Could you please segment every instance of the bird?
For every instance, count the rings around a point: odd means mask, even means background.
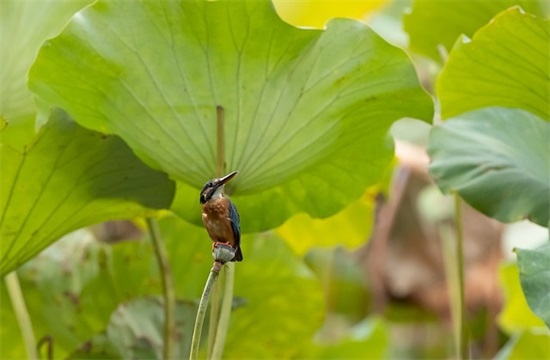
[[[224,193],[224,186],[229,181],[239,172],[235,171],[223,177],[212,179],[206,182],[200,194],[200,202],[202,210],[202,221],[210,237],[214,243],[213,248],[220,243],[228,245],[235,249],[235,254],[231,262],[237,261],[239,262],[243,260],[243,256],[240,245],[241,232],[240,231],[240,218],[236,207]]]

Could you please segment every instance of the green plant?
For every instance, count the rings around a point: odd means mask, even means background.
[[[431,159],[430,172],[441,189],[446,192],[457,192],[471,205],[485,214],[505,222],[511,222],[526,218],[543,226],[550,227],[550,182],[547,177],[550,172],[549,150],[550,128],[549,122],[550,94],[548,86],[550,53],[540,52],[550,40],[549,21],[524,12],[518,6],[500,12],[489,24],[477,31],[471,40],[464,37],[459,38],[450,53],[437,82],[437,93],[441,103],[442,116],[446,121],[431,131],[428,149]],[[535,312],[544,319],[544,314],[549,310],[548,305],[540,305],[540,287],[547,289],[547,274],[543,271],[533,271],[519,255],[517,260],[527,273],[520,274],[525,295]],[[535,269],[543,264],[542,255],[536,258]]]
[[[414,65],[404,51],[389,44],[370,27],[350,19],[333,19],[324,30],[300,30],[280,20],[268,1],[103,1],[45,2],[42,7],[7,1],[0,13],[2,45],[0,123],[2,173],[0,210],[1,274],[18,275],[37,340],[51,338],[56,357],[185,357],[189,354],[195,305],[211,262],[206,232],[199,228],[198,192],[204,181],[229,168],[241,172],[228,189],[241,214],[246,262],[234,269],[235,295],[225,297],[226,309],[234,308],[223,357],[283,358],[352,356],[366,344],[374,357],[384,356],[389,339],[383,319],[368,319],[357,325],[341,345],[321,346],[311,340],[324,315],[321,282],[313,275],[326,264],[318,258],[308,268],[296,254],[305,255],[314,245],[356,244],[368,235],[372,201],[364,190],[379,183],[390,167],[393,151],[386,138],[389,127],[402,117],[432,121],[434,103],[420,85]],[[413,52],[429,56],[438,72],[435,96],[445,121],[434,126],[429,138],[430,172],[443,192],[454,192],[479,211],[505,222],[526,218],[548,228],[550,207],[548,54],[542,51],[550,40],[543,1],[441,2],[414,0],[411,13],[403,18]],[[112,246],[87,241],[85,233],[77,232],[37,257],[40,252],[71,231],[110,219],[159,218],[159,233],[153,220],[148,220],[154,247],[142,240]],[[521,282],[529,305],[548,324],[548,304],[543,302],[547,274],[542,266],[548,251],[544,246],[535,252],[518,251]],[[8,301],[0,302],[2,344],[0,357],[24,357],[18,333],[7,331],[17,323]],[[543,338],[522,328],[522,335],[511,332],[510,355]],[[225,108],[225,135],[219,138],[217,107]],[[384,13],[400,23],[402,8]],[[218,331],[214,315],[208,334]],[[276,227],[296,215],[275,232],[259,233]],[[1,286],[1,297],[7,298],[8,288]],[[131,326],[134,317],[140,331]]]

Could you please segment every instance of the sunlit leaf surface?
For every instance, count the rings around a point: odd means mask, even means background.
[[[451,53],[438,79],[437,90],[441,103],[442,118],[448,118],[467,111],[489,106],[500,106],[521,108],[531,112],[546,120],[550,120],[550,66],[550,52],[547,47],[550,42],[550,20],[523,13],[519,8],[513,8],[499,14],[486,26],[478,31],[469,42],[462,38]]]
[[[534,330],[527,330],[519,334],[514,335],[495,357],[494,360],[519,359],[517,360],[526,359],[546,359],[550,358],[550,335]]]
[[[295,252],[300,255],[303,255],[314,246],[319,247],[331,247],[337,245],[345,246],[351,249],[356,248],[365,243],[369,236],[372,228],[374,203],[372,194],[366,192],[359,200],[354,202],[345,208],[340,212],[328,218],[322,219],[314,219],[304,213],[298,214],[291,218],[276,230],[279,235],[286,240]]]
[[[273,4],[280,18],[292,25],[299,27],[306,27],[322,29],[330,19],[337,18],[342,18],[363,19],[369,13],[378,9],[388,1],[384,0],[370,0],[366,1],[348,0],[303,0],[299,1],[287,0],[273,0]]]
[[[405,116],[431,120],[432,102],[421,88],[410,60],[403,51],[391,46],[362,23],[341,18],[330,22],[326,31],[296,29],[280,20],[268,1],[154,1],[132,2],[118,0],[98,3],[78,14],[61,35],[45,44],[31,72],[30,86],[38,96],[65,109],[83,126],[120,135],[146,163],[169,174],[180,182],[173,210],[186,219],[199,223],[198,192],[205,182],[215,175],[216,153],[216,105],[225,108],[225,162],[227,171],[240,170],[228,188],[241,212],[244,232],[273,228],[298,211],[305,211],[315,217],[329,216],[360,196],[368,185],[377,181],[392,155],[392,149],[384,144],[384,137],[392,122]]]
[[[0,231],[1,252],[0,257],[0,273],[4,274],[16,268],[63,235],[84,226],[107,220],[145,215],[156,209],[169,207],[174,193],[174,183],[164,174],[153,170],[144,165],[117,136],[107,136],[81,128],[62,112],[57,110],[52,113],[50,120],[22,153],[6,145],[0,147],[1,166]]]
[[[510,334],[518,333],[536,327],[543,327],[544,323],[541,319],[537,317],[529,307],[522,291],[519,276],[519,267],[515,264],[506,264],[501,267],[500,272],[500,280],[502,285],[505,302],[502,310],[498,317],[498,322],[500,326],[506,333]]]
[[[501,221],[511,222],[526,218],[543,226],[548,226],[550,211],[550,123],[544,121],[535,115],[519,109],[489,108],[475,111],[455,117],[433,128],[428,149],[431,159],[430,172],[444,192],[456,191],[471,205],[478,210]]]

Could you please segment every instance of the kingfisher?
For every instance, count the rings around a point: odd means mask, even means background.
[[[224,193],[224,185],[235,176],[239,172],[235,171],[223,177],[210,180],[206,182],[200,194],[200,202],[202,209],[202,220],[207,231],[210,237],[214,243],[213,248],[220,243],[228,245],[235,249],[235,255],[231,261],[242,261],[243,257],[240,245],[240,218],[236,207]]]

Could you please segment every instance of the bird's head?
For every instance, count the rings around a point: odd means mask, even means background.
[[[201,192],[200,197],[200,203],[203,204],[210,200],[218,198],[222,196],[224,189],[224,185],[236,175],[239,171],[235,171],[225,176],[220,178],[209,180],[204,186]]]

